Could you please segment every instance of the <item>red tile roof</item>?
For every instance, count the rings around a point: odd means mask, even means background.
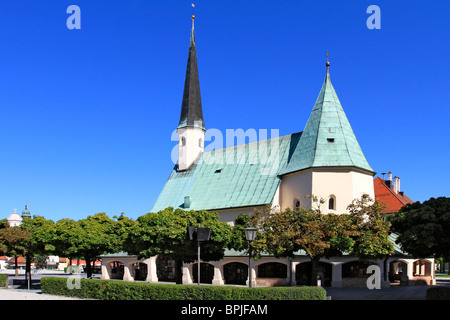
[[[374,186],[375,198],[387,206],[383,211],[383,213],[395,213],[399,211],[403,206],[409,203],[414,203],[411,199],[402,193],[395,193],[391,188],[387,186],[384,180],[379,177],[374,179]]]
[[[17,263],[20,264],[25,264],[26,262],[26,260],[22,257],[17,257]],[[13,257],[9,259],[8,262],[10,264],[15,264],[15,257]]]

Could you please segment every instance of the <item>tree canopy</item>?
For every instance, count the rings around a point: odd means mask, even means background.
[[[401,246],[403,250],[419,258],[432,257],[444,257],[448,262],[450,259],[450,198],[443,197],[432,198],[422,203],[418,202],[404,206],[398,213],[390,217],[394,232],[398,235],[397,241]]]
[[[375,258],[393,253],[393,244],[388,240],[389,230],[389,223],[385,222],[381,214],[382,207],[377,201],[373,201],[368,195],[364,195],[348,206],[349,214],[323,214],[321,210],[322,199],[313,198],[316,208],[307,210],[302,208],[295,210],[287,209],[278,213],[272,213],[269,207],[266,211],[256,211],[250,219],[249,223],[260,230],[259,236],[252,245],[256,251],[260,253],[264,251],[277,257],[292,257],[302,251],[311,259],[312,265],[311,284],[314,285],[317,278],[318,264],[320,258],[338,256],[344,253],[351,253],[357,256]]]
[[[183,262],[188,263],[193,262],[197,260],[197,242],[187,239],[187,228],[200,226],[207,228],[211,228],[211,239],[201,244],[201,257],[203,261],[216,261],[223,258],[225,249],[230,241],[231,231],[231,227],[226,223],[219,221],[218,213],[205,211],[187,211],[179,209],[168,208],[157,213],[149,213],[138,218],[135,225],[129,231],[128,236],[124,244],[124,248],[128,253],[137,255],[141,258],[148,258],[152,256],[161,255],[174,259],[176,263],[176,274],[177,282],[181,283],[181,267]]]

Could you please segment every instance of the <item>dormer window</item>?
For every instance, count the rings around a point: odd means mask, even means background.
[[[333,138],[327,138],[328,143],[334,143],[335,141],[335,139]]]

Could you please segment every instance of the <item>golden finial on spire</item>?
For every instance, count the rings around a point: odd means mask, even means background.
[[[326,67],[327,65],[327,73],[329,70],[330,63],[329,60],[329,54],[327,49],[326,53],[327,57]]]
[[[191,5],[193,9],[192,10],[192,15],[191,17],[194,21],[195,17],[194,13],[195,9],[195,5],[193,2]]]

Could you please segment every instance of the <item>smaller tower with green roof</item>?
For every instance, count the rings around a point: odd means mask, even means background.
[[[28,205],[25,205],[25,209],[22,212],[22,218],[28,217],[26,218],[31,218],[31,215],[29,210],[28,209]]]

